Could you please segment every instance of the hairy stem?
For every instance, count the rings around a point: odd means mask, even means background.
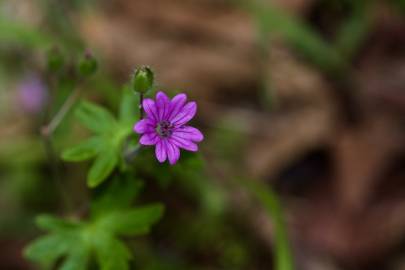
[[[143,107],[142,103],[143,105],[144,95],[143,93],[140,93],[140,99],[139,108],[140,112],[139,116],[140,114],[140,119],[143,119],[144,112]]]

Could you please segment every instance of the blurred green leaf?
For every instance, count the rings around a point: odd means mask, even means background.
[[[152,225],[162,217],[164,208],[162,204],[155,204],[140,208],[122,211],[117,211],[105,216],[100,220],[98,222],[99,226],[118,235],[123,235],[132,236],[147,233],[150,226]]]
[[[30,260],[38,262],[47,268],[56,260],[61,256],[66,253],[71,247],[72,243],[71,239],[63,235],[59,234],[48,234],[50,235],[43,236],[39,238],[29,245],[24,251],[24,256]]]
[[[346,64],[332,45],[327,43],[320,35],[307,25],[294,17],[273,6],[269,3],[263,3],[257,0],[245,1],[246,6],[254,17],[262,34],[266,37],[275,34],[279,34],[283,38],[304,56],[324,70],[332,73],[339,72],[346,67]]]
[[[405,11],[405,0],[391,0],[392,3],[396,6],[403,12]]]
[[[81,246],[72,246],[68,255],[60,268],[60,270],[87,270],[88,268],[87,266],[90,258],[89,258],[91,254],[87,246],[83,245]]]
[[[110,148],[105,148],[105,150],[99,153],[99,154],[92,165],[88,173],[87,178],[87,183],[89,187],[95,187],[108,177],[118,163],[118,157],[114,149]]]
[[[39,47],[44,48],[49,47],[52,43],[51,37],[45,34],[36,28],[34,28],[25,24],[7,19],[0,16],[0,43],[3,44],[9,43],[12,44],[22,45],[30,47]]]
[[[113,115],[109,111],[102,107],[93,103],[85,101],[82,101],[78,106],[75,113],[79,120],[88,128],[96,133],[102,133],[108,131],[113,131],[117,123]]]
[[[100,270],[128,270],[129,268],[128,262],[131,258],[131,254],[127,247],[120,241],[108,234],[104,234],[96,239],[95,243],[95,252],[100,265]]]
[[[134,178],[133,174],[126,173],[115,177],[109,182],[107,186],[102,186],[96,190],[96,194],[92,200],[91,206],[91,210],[93,218],[97,218],[99,216],[115,210],[120,209],[128,208],[137,196],[143,185],[143,182],[139,180]]]
[[[96,136],[89,139],[71,148],[69,148],[63,151],[61,156],[63,160],[68,161],[82,161],[90,159],[96,156],[100,151],[103,146],[103,140],[99,137]]]
[[[107,211],[96,218],[86,222],[82,221],[76,223],[71,221],[49,216],[43,216],[37,219],[41,228],[45,228],[51,232],[50,234],[40,237],[29,245],[24,251],[25,257],[39,263],[44,267],[48,269],[54,269],[53,267],[61,258],[65,258],[58,269],[67,270],[83,270],[87,269],[90,262],[95,259],[101,270],[124,270],[129,269],[129,261],[132,257],[130,251],[117,236],[132,236],[149,231],[150,227],[160,219],[163,213],[163,206],[159,204],[153,204],[151,205],[133,209],[128,206],[112,211]]]
[[[276,255],[275,253],[276,262],[275,269],[280,270],[294,270],[294,263],[288,238],[287,233],[287,229],[284,220],[283,211],[279,201],[278,197],[271,188],[264,184],[254,180],[248,179],[239,179],[240,183],[247,188],[250,193],[259,200],[267,212],[269,217],[272,219],[275,229],[274,238],[275,236],[275,245]]]
[[[370,29],[371,23],[371,19],[368,12],[369,10],[370,3],[366,4],[362,1],[353,1],[352,3],[353,13],[348,19],[344,21],[337,34],[335,41],[335,47],[337,51],[349,61],[350,61],[358,49],[361,44],[365,39]]]
[[[71,221],[58,218],[48,215],[41,215],[36,218],[36,223],[39,228],[46,230],[58,232],[68,231],[72,229],[77,229],[80,224],[76,222]]]

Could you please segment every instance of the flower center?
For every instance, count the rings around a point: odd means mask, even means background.
[[[173,127],[169,121],[165,120],[163,120],[157,124],[156,131],[160,136],[165,138],[170,136],[172,133],[172,131]]]

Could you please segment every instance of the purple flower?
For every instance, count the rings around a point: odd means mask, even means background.
[[[19,103],[22,107],[27,113],[37,113],[41,111],[47,102],[48,96],[47,88],[38,76],[33,74],[26,77],[18,86],[18,99]]]
[[[138,122],[134,127],[135,132],[142,135],[140,139],[140,144],[145,145],[155,145],[155,151],[156,157],[161,163],[168,159],[171,165],[175,164],[178,160],[180,156],[180,148],[194,152],[198,150],[197,142],[203,141],[203,134],[196,128],[186,125],[196,114],[197,106],[196,102],[186,102],[187,98],[185,94],[178,94],[171,100],[162,92],[156,93],[156,101],[149,99],[145,99],[142,104],[147,116]]]

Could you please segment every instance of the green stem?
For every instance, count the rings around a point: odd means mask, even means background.
[[[139,116],[140,114],[140,119],[143,119],[144,112],[143,107],[142,103],[143,105],[144,95],[143,93],[140,93],[140,97],[139,108],[140,112]]]
[[[126,163],[130,164],[133,160],[138,154],[141,149],[141,145],[138,144],[132,148],[126,150],[124,154],[124,159],[126,162]]]
[[[75,103],[78,98],[80,95],[80,88],[76,88],[73,92],[66,100],[60,109],[48,124],[43,127],[41,131],[43,135],[48,136],[48,137],[52,135],[57,128]]]
[[[41,134],[43,138],[45,149],[51,168],[53,177],[55,180],[57,185],[67,212],[73,211],[73,204],[70,199],[67,193],[63,184],[58,158],[55,152],[52,142],[52,136],[54,132],[63,120],[72,107],[74,105],[80,94],[80,88],[76,88],[70,95],[66,100],[59,110],[49,123],[45,125],[41,128]]]

